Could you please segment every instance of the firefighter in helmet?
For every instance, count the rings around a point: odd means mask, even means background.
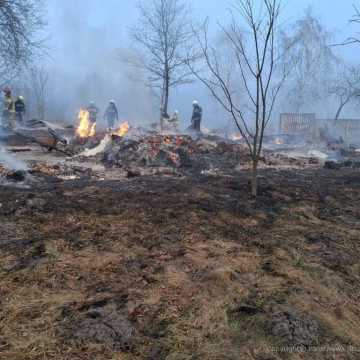
[[[203,111],[201,107],[196,100],[193,103],[193,110],[191,124],[192,122],[192,129],[196,131],[197,132],[201,132],[201,127],[202,115]]]
[[[23,123],[26,111],[26,107],[25,103],[24,98],[23,96],[18,96],[17,100],[15,102],[15,108],[16,120],[18,124],[22,124]]]
[[[104,118],[107,123],[109,131],[110,129],[111,131],[114,127],[116,122],[118,122],[119,117],[117,108],[114,100],[111,100],[105,112],[104,117]]]
[[[15,119],[14,120],[15,113],[15,106],[14,101],[12,97],[12,93],[10,88],[7,87],[3,90],[4,94],[4,101],[2,119],[2,123],[5,128],[13,128],[15,124],[14,125]]]

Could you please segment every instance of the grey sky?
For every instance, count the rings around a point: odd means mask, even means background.
[[[56,32],[57,26],[61,25],[62,18],[58,16],[65,14],[60,9],[66,9],[66,12],[70,12],[77,13],[79,21],[85,21],[89,25],[96,27],[106,27],[108,24],[114,32],[114,36],[120,36],[124,41],[126,37],[126,29],[136,21],[136,11],[135,6],[136,0],[49,0],[50,27],[51,28],[54,42],[61,40],[61,33]],[[283,17],[290,21],[299,17],[309,5],[312,7],[316,13],[330,29],[337,30],[342,33],[350,33],[355,28],[349,24],[349,19],[353,13],[353,5],[356,0],[285,0],[283,3]],[[200,17],[204,17],[209,16],[213,22],[222,21],[227,18],[230,1],[214,0],[195,0],[190,2],[196,14]],[[117,27],[112,26],[117,23]]]

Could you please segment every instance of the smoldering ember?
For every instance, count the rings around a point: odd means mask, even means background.
[[[359,61],[360,3],[348,0],[336,5],[320,1],[310,10],[311,1],[237,0],[212,2],[179,0],[105,1],[60,1],[16,0],[0,3],[0,74],[3,93],[0,134],[0,359],[19,360],[142,360],[194,360],[359,359],[360,339],[360,66]]]

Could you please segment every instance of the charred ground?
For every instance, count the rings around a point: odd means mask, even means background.
[[[248,175],[246,171],[232,171],[221,176],[198,175],[181,177],[147,176],[118,180],[100,180],[89,177],[68,182],[36,172],[37,181],[29,188],[4,187],[0,193],[1,303],[0,358],[9,359],[311,359],[357,359],[358,355],[350,346],[360,346],[359,330],[360,316],[358,307],[359,295],[360,172],[353,169],[329,170],[316,167],[282,170],[272,168],[261,170],[260,195],[256,201],[248,196]],[[344,347],[340,352],[324,352],[280,353],[272,351],[282,346],[299,346],[308,350],[313,346],[336,346]]]

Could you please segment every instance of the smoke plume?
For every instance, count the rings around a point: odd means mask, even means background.
[[[25,171],[28,169],[26,163],[23,161],[18,159],[14,156],[8,153],[5,148],[1,144],[0,146],[0,165],[1,165],[10,170],[19,171]]]

